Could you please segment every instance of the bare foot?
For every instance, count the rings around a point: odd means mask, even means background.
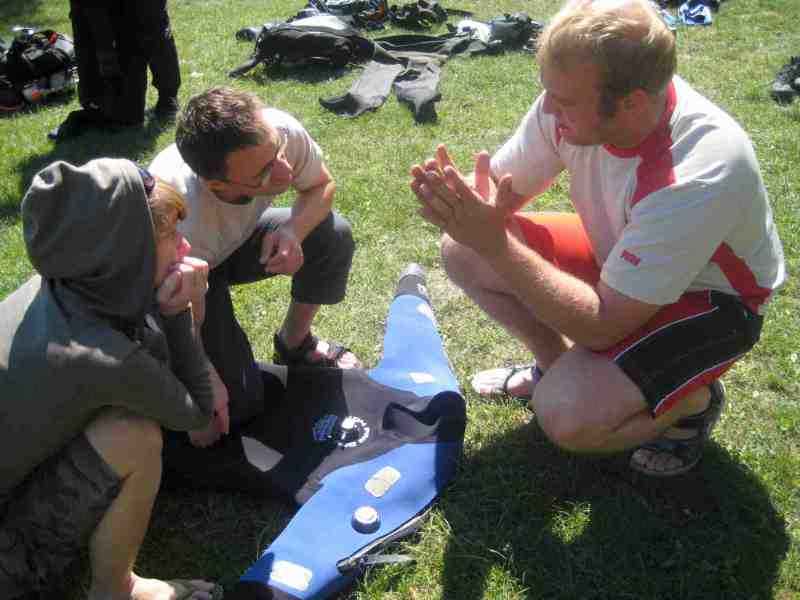
[[[653,473],[663,473],[673,471],[684,466],[683,460],[669,453],[655,451],[644,448],[639,448],[631,455],[631,463],[635,463],[641,470]],[[662,437],[675,440],[688,439],[698,434],[695,429],[681,429],[673,427],[665,431]]]
[[[212,600],[212,592],[215,586],[211,583],[201,580],[192,580],[180,579],[165,581],[154,579],[147,579],[134,575],[134,582],[130,598],[134,600]]]

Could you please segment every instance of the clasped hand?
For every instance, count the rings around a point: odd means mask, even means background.
[[[212,390],[213,398],[213,406],[214,410],[212,419],[208,425],[201,429],[189,432],[189,438],[193,446],[204,448],[212,445],[218,441],[222,436],[229,434],[229,398],[226,386],[213,366],[209,365],[209,378]]]
[[[490,156],[483,150],[476,158],[473,178],[464,176],[454,164],[444,145],[438,145],[435,157],[425,161],[424,165],[414,164],[411,169],[412,180],[410,186],[421,205],[419,213],[422,218],[437,226],[455,240],[478,251],[491,251],[502,239],[507,226],[507,221],[515,209],[510,175],[505,175],[496,186],[490,175]]]

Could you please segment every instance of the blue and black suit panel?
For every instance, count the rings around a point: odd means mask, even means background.
[[[462,450],[466,419],[464,402],[443,346],[419,271],[413,271],[402,278],[388,314],[382,361],[371,371],[328,369],[290,369],[285,398],[267,420],[263,437],[281,457],[269,471],[271,482],[302,505],[290,523],[225,596],[230,599],[325,599],[348,585],[360,573],[361,557],[380,544],[413,531],[422,515],[454,475]],[[370,522],[361,522],[365,510]]]

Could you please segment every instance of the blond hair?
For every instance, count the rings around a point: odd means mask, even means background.
[[[147,200],[153,223],[154,231],[156,240],[160,240],[174,232],[177,222],[184,219],[187,214],[187,206],[184,198],[174,187],[160,179],[156,179],[155,186]]]
[[[541,68],[554,67],[564,71],[579,64],[592,63],[598,68],[601,94],[599,113],[607,118],[615,115],[617,100],[640,88],[651,95],[658,95],[664,92],[676,71],[677,63],[675,37],[653,5],[646,0],[570,0],[550,22],[538,40],[537,61]]]

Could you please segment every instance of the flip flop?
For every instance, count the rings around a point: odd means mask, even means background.
[[[518,398],[524,400],[531,400],[532,393],[524,395],[515,395],[510,393],[508,389],[508,385],[510,381],[516,374],[530,369],[532,373],[532,389],[543,375],[543,373],[536,363],[528,364],[517,364],[509,366],[486,370],[477,373],[472,377],[471,382],[472,387],[475,392],[484,397],[503,396]]]
[[[710,395],[709,406],[702,412],[679,419],[672,427],[683,429],[695,429],[695,435],[685,439],[675,439],[662,436],[638,448],[648,450],[655,454],[667,454],[679,459],[682,463],[679,467],[665,470],[658,470],[650,468],[631,457],[629,464],[633,470],[648,476],[662,478],[671,477],[685,473],[692,469],[701,460],[705,444],[710,437],[726,403],[726,397],[723,383],[718,380],[709,385]]]

